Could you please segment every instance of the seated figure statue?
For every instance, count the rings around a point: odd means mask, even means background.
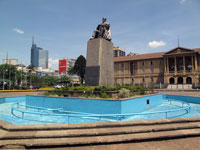
[[[103,17],[102,22],[102,23],[97,26],[96,30],[93,31],[93,34],[91,39],[99,38],[103,38],[109,41],[111,41],[112,38],[110,28],[110,24],[111,23],[107,22],[107,19]]]

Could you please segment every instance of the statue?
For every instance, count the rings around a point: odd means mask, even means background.
[[[102,22],[102,23],[97,26],[96,30],[93,31],[93,34],[91,39],[99,38],[103,38],[109,41],[111,41],[112,38],[110,28],[110,24],[111,23],[107,22],[107,19],[103,17]]]

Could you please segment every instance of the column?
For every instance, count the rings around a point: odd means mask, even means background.
[[[185,63],[185,56],[183,56],[183,70],[184,74],[186,70],[185,68],[186,64]]]
[[[197,58],[197,54],[193,55],[196,57],[194,57],[195,61],[195,71],[199,70],[198,69]]]
[[[169,73],[169,61],[168,60],[169,58],[167,56],[166,61],[167,63],[166,72]]]
[[[175,74],[177,72],[177,68],[176,61],[176,57],[174,57],[175,67]]]
[[[192,61],[192,73],[194,70],[194,64],[193,59],[193,55],[191,55]]]
[[[167,63],[166,62],[166,58],[164,58],[164,65],[163,63],[164,69],[165,74],[166,73],[166,69]]]

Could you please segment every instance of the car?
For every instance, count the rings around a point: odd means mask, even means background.
[[[37,85],[30,85],[30,88],[33,89],[38,89],[41,88]]]
[[[57,85],[53,87],[57,88],[61,88],[65,86],[62,85]]]

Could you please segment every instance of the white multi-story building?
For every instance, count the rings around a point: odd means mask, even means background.
[[[16,65],[18,64],[18,59],[3,59],[3,64],[7,64]]]
[[[80,79],[79,81],[79,76],[75,75],[70,75],[67,73],[68,69],[74,66],[76,60],[71,58],[64,57],[62,60],[59,60],[59,74],[61,75],[65,75],[70,76],[70,77],[73,81],[75,83],[79,83]]]

